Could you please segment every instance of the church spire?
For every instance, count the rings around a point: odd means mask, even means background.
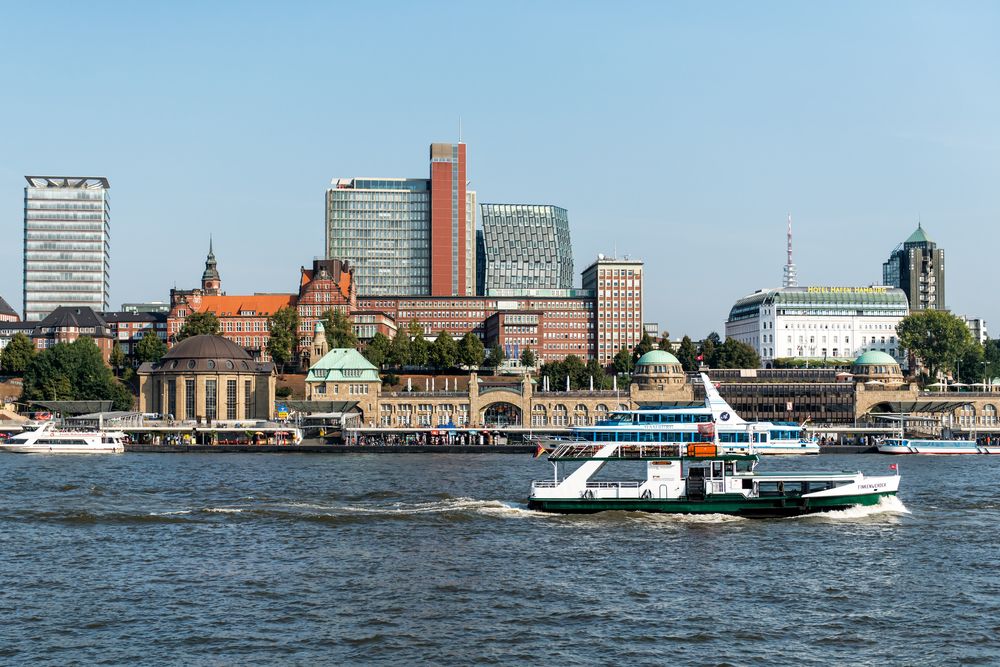
[[[205,264],[205,268],[202,278],[202,289],[205,295],[219,295],[221,292],[221,278],[217,268],[217,263],[213,248],[213,240],[210,234],[210,243],[209,252]]]

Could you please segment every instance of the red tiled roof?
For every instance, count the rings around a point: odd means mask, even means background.
[[[237,315],[242,311],[253,311],[258,315],[272,315],[282,308],[296,306],[297,297],[292,294],[256,294],[254,295],[237,295],[203,296],[197,312],[211,312],[217,315]]]

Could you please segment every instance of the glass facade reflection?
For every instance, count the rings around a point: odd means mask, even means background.
[[[481,209],[485,257],[485,292],[490,295],[492,290],[556,289],[570,289],[573,283],[573,262],[567,211],[559,207],[547,205],[482,204]]]
[[[39,321],[59,306],[87,306],[97,311],[109,311],[110,237],[110,216],[109,181],[103,177],[47,177],[27,176],[24,205],[24,313],[26,321]]]
[[[354,266],[354,279],[360,295],[427,295],[430,290],[430,196],[429,181],[425,179],[359,179],[339,179],[327,193],[326,212],[326,257],[351,261]]]

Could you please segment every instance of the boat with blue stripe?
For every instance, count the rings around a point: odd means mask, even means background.
[[[747,422],[722,397],[706,374],[701,375],[706,392],[705,405],[701,407],[645,408],[634,410],[618,410],[610,413],[609,418],[590,426],[573,426],[574,441],[579,442],[610,443],[659,443],[682,444],[704,442],[706,435],[715,440],[721,454],[747,455],[752,452],[757,455],[818,454],[820,450],[817,441],[806,437],[803,425],[790,422]]]

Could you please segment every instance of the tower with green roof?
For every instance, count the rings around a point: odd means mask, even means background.
[[[906,293],[911,311],[926,310],[945,310],[945,273],[944,250],[937,247],[918,221],[918,227],[905,241],[894,249],[889,258],[883,265],[883,280],[884,284],[900,288]]]

